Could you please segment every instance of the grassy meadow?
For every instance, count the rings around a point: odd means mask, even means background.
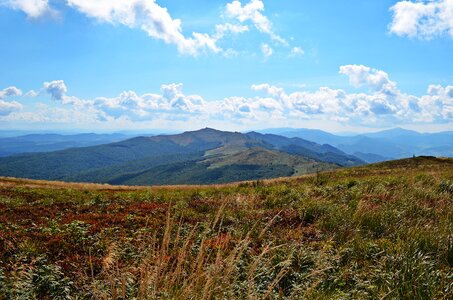
[[[0,178],[0,299],[453,299],[453,159],[417,158],[409,159],[292,178],[208,186],[138,187],[62,183],[6,178]]]

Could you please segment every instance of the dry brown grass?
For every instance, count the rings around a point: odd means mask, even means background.
[[[30,188],[44,188],[65,189],[69,189],[106,191],[110,190],[115,191],[155,190],[194,190],[206,188],[216,188],[235,187],[242,184],[251,184],[257,181],[245,181],[222,184],[200,185],[170,185],[148,186],[136,186],[116,185],[92,183],[83,183],[71,182],[25,179],[9,177],[0,177],[0,186],[10,187],[13,186],[18,186]],[[260,180],[261,183],[266,184],[271,184],[297,179],[299,180],[309,178],[316,175],[302,175],[304,176],[290,177],[286,177],[271,179]]]
[[[119,187],[103,185],[65,183],[4,178],[0,179],[0,299],[178,299],[348,299],[452,299],[453,236],[451,231],[453,216],[453,160],[422,158],[322,173],[318,175],[212,186],[156,187]]]
[[[246,290],[247,299],[269,299],[276,286],[287,273],[290,260],[284,261],[279,265],[280,269],[274,278],[264,288],[258,289],[256,285],[256,280],[260,275],[260,268],[267,265],[272,270],[272,261],[275,257],[275,250],[283,246],[263,245],[260,249],[256,249],[252,261],[242,268],[243,260],[253,241],[252,235],[256,228],[252,229],[241,238],[234,238],[228,233],[222,232],[222,216],[226,203],[224,203],[209,224],[202,229],[198,223],[190,231],[183,233],[184,229],[183,224],[168,211],[162,237],[155,234],[142,238],[146,242],[141,250],[145,254],[137,265],[131,266],[121,265],[117,255],[115,242],[110,245],[102,262],[102,273],[103,280],[92,278],[91,289],[95,299],[127,299],[131,298],[140,300],[151,299],[234,299],[244,292],[239,289]],[[273,224],[278,215],[276,215],[259,232],[256,238],[261,239]],[[132,292],[128,286],[132,281],[136,286]]]

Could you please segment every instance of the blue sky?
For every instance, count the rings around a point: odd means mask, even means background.
[[[418,1],[356,0],[340,1],[316,0],[281,1],[271,0],[216,1],[150,0],[0,0],[0,38],[3,42],[0,48],[0,126],[5,129],[65,129],[106,131],[146,129],[194,129],[209,126],[221,129],[242,130],[275,127],[300,127],[319,128],[331,131],[366,131],[399,126],[426,131],[452,130],[453,124],[453,0]]]

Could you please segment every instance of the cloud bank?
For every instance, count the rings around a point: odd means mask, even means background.
[[[43,87],[50,99],[50,103],[42,103],[34,115],[34,121],[39,116],[45,122],[61,122],[72,123],[83,122],[91,124],[136,124],[152,122],[170,126],[176,122],[193,122],[202,124],[225,123],[241,124],[248,126],[263,124],[278,125],[303,121],[332,121],[353,126],[393,126],[397,124],[448,124],[453,122],[453,86],[429,85],[425,95],[420,96],[410,95],[399,90],[396,82],[392,81],[386,72],[361,65],[344,65],[339,68],[339,74],[347,77],[351,85],[366,91],[349,93],[344,90],[321,87],[315,91],[301,90],[289,92],[282,88],[267,83],[252,85],[251,89],[257,94],[253,97],[235,96],[217,100],[208,101],[199,95],[188,95],[184,93],[182,84],[163,84],[159,93],[148,93],[140,95],[133,91],[125,91],[114,97],[98,97],[94,99],[84,100],[68,94],[68,89],[64,81],[58,80],[44,83]],[[31,111],[29,107],[17,102],[5,102],[3,98],[21,95],[20,90],[11,87],[0,91],[1,121],[24,120]]]

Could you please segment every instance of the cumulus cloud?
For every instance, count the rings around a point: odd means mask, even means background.
[[[396,92],[396,83],[390,80],[388,75],[385,71],[375,69],[362,65],[345,65],[340,67],[339,73],[349,76],[349,81],[352,86],[357,87],[365,86],[377,91],[384,91],[388,93]]]
[[[228,52],[218,46],[218,42],[228,34],[237,34],[245,32],[249,30],[248,26],[241,23],[249,21],[261,32],[268,34],[274,41],[287,45],[287,42],[273,31],[271,23],[267,17],[263,15],[264,5],[261,0],[253,0],[249,3],[243,6],[240,1],[234,1],[226,5],[226,15],[230,18],[239,21],[239,24],[226,23],[216,25],[214,33],[212,34],[193,32],[191,36],[187,37],[183,34],[181,20],[172,18],[167,9],[157,4],[155,0],[119,0],[115,1],[107,0],[99,0],[95,1],[87,0],[67,0],[68,5],[88,16],[97,19],[98,21],[127,26],[133,28],[138,28],[146,32],[150,37],[162,40],[167,43],[176,45],[180,53],[192,55],[197,55],[201,52],[211,52],[215,53]]]
[[[430,85],[427,90],[427,95],[422,96],[418,104],[421,113],[419,117],[422,121],[438,121],[444,119],[449,120],[447,119],[453,120],[453,86],[448,86],[444,87],[440,85]]]
[[[177,46],[179,52],[194,55],[198,54],[201,51],[212,51],[216,53],[221,52],[220,48],[216,44],[216,39],[208,35],[194,32],[191,37],[185,37],[182,31],[181,22],[179,19],[173,19],[167,9],[158,5],[154,0],[119,0],[115,1],[107,0],[67,0],[68,5],[90,17],[97,19],[98,21],[124,25],[133,28],[138,28],[146,32],[150,37],[161,40],[169,44],[173,44]]]
[[[0,116],[6,116],[12,113],[13,112],[21,110],[24,107],[19,102],[13,101],[4,101],[3,99],[7,98],[8,97],[20,96],[22,95],[22,91],[16,87],[12,86],[1,90],[0,91]]]
[[[401,36],[415,37],[423,39],[428,39],[445,34],[446,34],[453,38],[453,0],[433,0],[429,1],[419,1],[415,2],[411,1],[400,1],[390,8],[393,13],[393,19],[390,25],[390,31],[395,34]]]
[[[265,57],[269,57],[273,55],[273,50],[268,44],[264,43],[261,45],[261,49],[262,53]]]
[[[20,96],[22,95],[22,91],[16,87],[13,86],[0,90],[0,99],[6,98],[7,97],[16,96]]]
[[[286,45],[288,44],[286,40],[274,32],[272,26],[273,28],[271,21],[262,13],[264,10],[264,3],[260,0],[251,0],[248,4],[242,5],[241,1],[235,0],[226,5],[226,15],[231,18],[237,19],[239,22],[243,23],[249,21],[261,32],[269,35],[271,39],[279,43]]]
[[[281,87],[267,83],[251,85],[251,89],[256,95],[252,97],[235,96],[208,101],[199,95],[189,95],[184,92],[182,83],[161,84],[160,92],[140,95],[133,91],[125,91],[114,97],[100,97],[90,100],[82,100],[74,96],[68,95],[68,89],[64,81],[58,80],[44,83],[44,89],[53,101],[57,101],[64,106],[44,107],[37,112],[33,118],[53,122],[65,120],[69,123],[80,122],[126,124],[132,125],[147,122],[154,124],[176,124],[173,122],[189,122],[203,125],[219,122],[248,126],[255,126],[272,121],[276,126],[290,123],[295,124],[301,120],[312,121],[335,122],[355,126],[369,126],[373,124],[381,126],[393,126],[397,124],[449,124],[453,122],[453,85],[430,85],[424,95],[416,96],[405,93],[396,88],[396,83],[390,79],[386,72],[361,65],[347,65],[339,67],[339,73],[348,76],[351,84],[356,87],[367,87],[366,91],[354,92],[324,87],[314,90],[307,90],[303,88],[290,92]],[[29,111],[23,111],[23,106],[17,102],[7,102],[0,98],[0,121],[25,120],[32,117]],[[20,95],[20,89],[10,87],[1,91],[2,97]]]
[[[54,80],[56,81],[46,82],[43,85],[43,86],[46,92],[50,95],[52,100],[60,102],[63,104],[70,104],[82,106],[86,104],[88,102],[73,96],[68,96],[66,95],[68,91],[67,87],[64,81],[62,80]]]
[[[375,122],[393,124],[403,122],[453,122],[453,86],[432,85],[428,87],[427,94],[420,97],[413,96],[402,92],[396,88],[396,83],[390,79],[386,72],[361,65],[348,65],[340,67],[340,73],[348,76],[351,84],[356,87],[366,86],[370,91],[366,93],[348,93],[340,89],[333,89],[326,87],[322,87],[316,91],[297,91],[289,94],[282,88],[266,84],[252,85],[252,90],[265,93],[280,104],[281,109],[288,118],[314,119],[321,119],[334,120],[351,124],[358,124],[365,125]],[[257,102],[255,98],[249,102]]]
[[[119,96],[111,98],[101,97],[95,99],[91,105],[102,110],[113,117],[119,117],[127,114],[131,119],[137,119],[150,118],[155,113],[188,114],[199,114],[205,110],[205,101],[201,96],[195,95],[185,95],[183,92],[183,84],[167,84],[161,86],[161,94],[154,94],[150,93],[139,96],[133,91],[122,92]]]
[[[17,10],[23,11],[29,18],[38,18],[45,15],[53,15],[56,13],[54,9],[51,8],[47,0],[0,0],[0,5],[6,6],[11,8]]]
[[[186,95],[183,91],[183,84],[170,84],[162,85],[160,94],[151,93],[142,95],[138,95],[132,91],[123,92],[119,96],[112,98],[99,97],[92,101],[85,101],[83,105],[93,112],[97,112],[98,117],[103,114],[103,119],[114,120],[125,118],[132,121],[139,121],[165,118],[170,119],[180,119],[179,115],[192,120],[203,117],[207,120],[227,120],[242,123],[264,122],[270,119],[275,120],[327,120],[353,124],[368,125],[374,122],[381,124],[390,124],[401,122],[451,122],[453,118],[453,86],[432,85],[428,87],[427,94],[420,97],[413,96],[403,93],[396,88],[396,83],[389,79],[388,74],[383,71],[360,65],[348,65],[340,67],[340,73],[348,76],[352,85],[357,87],[364,86],[370,88],[368,93],[348,93],[340,89],[332,89],[328,87],[322,87],[315,91],[308,91],[304,90],[288,93],[282,88],[265,83],[250,86],[252,90],[263,94],[251,98],[236,96],[214,101],[205,101],[200,95]],[[46,85],[52,98],[61,98],[63,103],[76,105],[65,100],[67,90],[61,81],[56,81]]]
[[[63,101],[66,94],[68,90],[63,80],[54,80],[56,81],[46,82],[44,83],[44,87],[47,93],[51,95],[52,100],[61,101]]]
[[[161,6],[154,0],[65,0],[61,2],[88,17],[104,23],[117,24],[144,31],[152,38],[164,41],[165,43],[175,45],[180,53],[195,56],[201,53],[220,53],[228,57],[235,53],[233,49],[223,49],[218,45],[219,41],[225,38],[230,34],[239,34],[250,30],[249,26],[242,23],[249,22],[258,30],[270,36],[272,40],[284,45],[288,45],[287,41],[273,31],[271,22],[263,13],[265,4],[260,0],[251,0],[248,4],[242,5],[240,1],[234,1],[226,5],[225,14],[232,22],[216,25],[214,29],[209,33],[192,32],[189,36],[183,33],[181,20],[172,17],[167,8]],[[31,18],[36,18],[47,15],[55,16],[59,13],[49,4],[49,0],[0,0],[0,5],[25,12]]]

